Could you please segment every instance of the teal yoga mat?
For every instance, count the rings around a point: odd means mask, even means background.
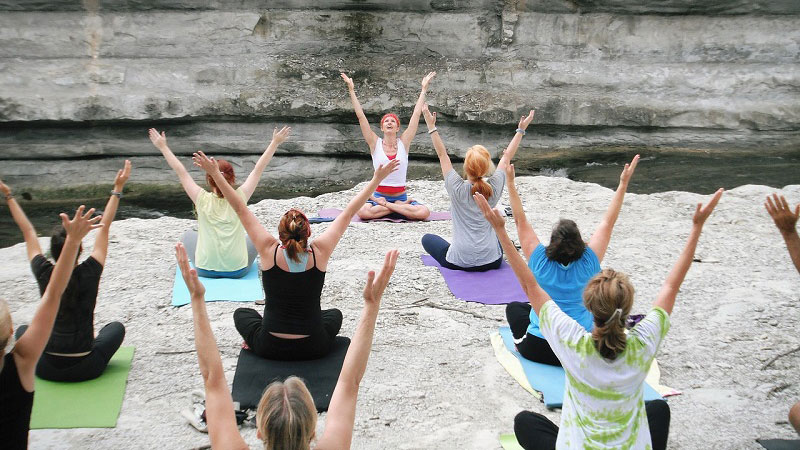
[[[206,289],[205,298],[206,302],[213,301],[253,302],[265,298],[259,275],[258,261],[256,259],[244,277],[236,279],[230,278],[212,278],[198,277]],[[190,303],[190,295],[178,267],[177,267],[173,286],[172,301],[172,306],[182,306]]]
[[[30,425],[30,429],[75,428],[112,428],[116,426],[123,400],[135,347],[121,347],[112,358],[103,374],[96,379],[80,382],[56,382],[44,380],[36,377],[34,399]]]
[[[509,327],[500,327],[499,332],[507,349],[518,359],[522,366],[527,379],[533,389],[542,393],[543,401],[548,409],[552,409],[561,408],[565,391],[565,373],[563,368],[556,366],[538,363],[528,360],[520,355],[513,342],[513,337]],[[644,394],[644,401],[663,399],[654,389],[645,383]]]

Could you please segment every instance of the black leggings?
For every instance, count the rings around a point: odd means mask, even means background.
[[[513,337],[517,340],[522,339],[522,341],[517,343],[516,347],[520,354],[525,358],[532,361],[555,366],[561,366],[561,363],[553,352],[547,341],[540,337],[527,333],[527,329],[530,324],[530,317],[531,307],[530,303],[513,302],[507,305],[506,310],[506,317],[512,332]]]
[[[558,432],[558,427],[543,415],[529,411],[522,411],[514,418],[514,430],[518,443],[526,450],[552,450],[556,448],[556,444]],[[670,421],[670,411],[667,402],[663,400],[655,400],[646,403],[645,406],[653,450],[666,450]]]
[[[489,263],[478,266],[470,267],[462,267],[451,263],[446,260],[446,254],[451,244],[440,236],[432,234],[425,234],[422,238],[422,244],[425,251],[429,254],[443,267],[454,270],[459,270],[471,272],[481,272],[489,270],[498,269],[501,265],[503,260],[502,253],[499,259]]]
[[[84,356],[76,357],[59,356],[43,353],[36,367],[36,375],[43,379],[52,381],[75,382],[89,380],[99,377],[104,371],[110,360],[122,344],[125,334],[125,327],[119,322],[111,322],[101,329],[94,340],[90,353]],[[15,335],[18,339],[27,329],[27,324],[19,327]]]
[[[252,351],[263,358],[277,360],[305,360],[321,358],[331,351],[333,342],[341,327],[343,318],[342,313],[337,309],[322,310],[321,326],[307,337],[296,339],[285,339],[274,336],[263,325],[263,318],[257,311],[251,308],[238,308],[234,313],[234,319],[235,327]]]

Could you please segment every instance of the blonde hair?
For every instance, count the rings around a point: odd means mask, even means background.
[[[594,318],[594,327],[592,331],[595,347],[602,356],[607,359],[614,359],[626,348],[625,323],[633,305],[634,288],[626,274],[609,269],[604,269],[589,281],[583,293],[584,304]]]
[[[474,145],[467,150],[464,161],[464,175],[472,182],[471,195],[473,195],[477,192],[481,193],[488,201],[493,193],[492,187],[482,178],[494,170],[494,166],[491,160],[491,156],[486,148],[480,145]]]
[[[296,209],[291,209],[284,214],[278,225],[279,237],[281,243],[286,249],[289,258],[296,262],[301,262],[300,255],[306,251],[309,237],[311,233],[310,225],[306,216],[300,211]]]
[[[0,351],[4,351],[5,348],[8,343],[11,336],[12,324],[12,320],[7,302],[5,300],[0,298]]]
[[[257,427],[266,450],[309,450],[311,440],[315,437],[317,414],[313,399],[304,382],[299,378],[293,376],[288,378],[283,382],[277,381],[270,384],[265,391],[259,403],[257,410]]]

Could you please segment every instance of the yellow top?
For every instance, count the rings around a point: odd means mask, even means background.
[[[198,219],[198,235],[195,259],[196,267],[208,270],[227,272],[239,270],[247,266],[248,256],[245,240],[245,230],[235,211],[225,199],[205,190],[200,190],[195,203]],[[246,201],[244,192],[239,187],[235,192]]]

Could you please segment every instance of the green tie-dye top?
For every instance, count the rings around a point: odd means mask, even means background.
[[[615,360],[604,359],[597,351],[590,333],[559,309],[556,303],[551,300],[544,304],[540,311],[540,330],[562,363],[566,373],[565,391],[560,428],[557,440],[557,449],[651,449],[651,441],[643,398],[644,380],[659,347],[669,328],[669,315],[661,308],[655,307],[628,333],[626,348]]]

